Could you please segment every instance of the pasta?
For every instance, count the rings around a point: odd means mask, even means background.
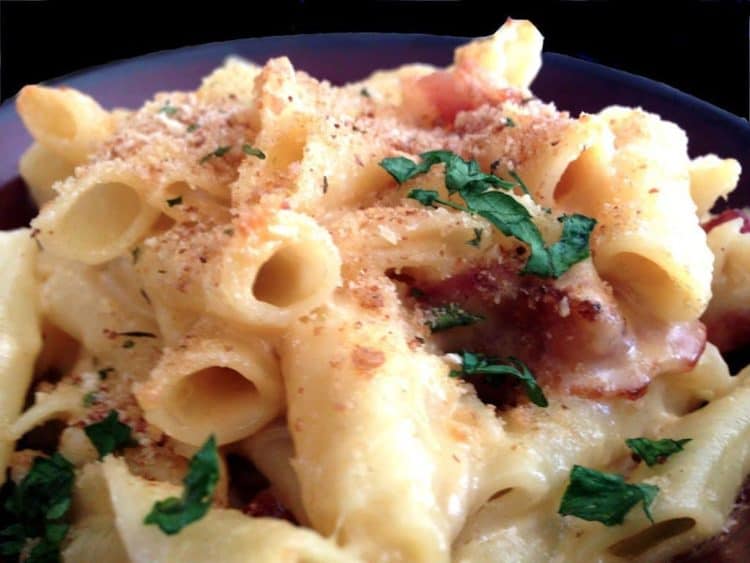
[[[679,127],[641,109],[615,106],[576,117],[534,97],[530,88],[541,66],[542,35],[530,22],[509,20],[494,35],[458,48],[452,66],[442,69],[417,64],[377,72],[360,82],[337,87],[296,70],[285,56],[258,65],[232,56],[193,92],[159,92],[139,110],[107,110],[77,90],[27,86],[18,97],[18,110],[34,140],[18,166],[41,211],[28,228],[0,234],[0,466],[3,478],[0,553],[14,560],[110,561],[415,562],[667,561],[730,528],[735,499],[750,471],[750,367],[734,375],[721,355],[750,342],[750,217],[741,209],[712,214],[714,204],[732,192],[742,171],[731,155],[688,157],[686,135]]]

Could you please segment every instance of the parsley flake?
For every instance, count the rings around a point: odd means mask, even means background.
[[[475,228],[473,229],[474,233],[474,238],[468,241],[467,240],[467,244],[475,247],[479,247],[480,246],[483,233],[483,229],[481,228]]]
[[[197,123],[193,123],[189,125],[188,126],[186,130],[189,133],[193,132],[199,128],[199,124]]]
[[[188,472],[183,481],[184,489],[181,498],[171,497],[155,503],[151,511],[144,519],[144,523],[157,525],[165,534],[170,535],[178,533],[186,526],[202,518],[210,508],[212,499],[219,477],[219,462],[215,438],[213,434],[191,459]]]
[[[126,424],[120,422],[117,411],[111,410],[105,419],[99,422],[91,424],[85,427],[84,430],[89,439],[96,448],[99,454],[100,459],[122,447],[132,443],[131,428]]]
[[[360,89],[360,95],[367,98],[371,98],[371,95],[368,89],[364,87]]]
[[[134,347],[135,346],[135,342],[133,340],[129,339],[123,342],[122,347],[126,349],[130,349]]]
[[[72,498],[72,489],[75,477],[73,465],[59,453],[55,453],[50,458],[40,457],[35,459],[30,470],[19,484],[10,483],[9,494],[3,505],[7,518],[2,519],[14,522],[0,531],[0,556],[20,556],[33,541],[34,545],[25,558],[26,562],[38,563],[59,561],[61,545],[69,529],[69,525],[62,521],[70,509]]]
[[[429,319],[425,324],[430,328],[433,333],[456,327],[472,325],[485,319],[483,316],[470,313],[461,308],[457,303],[450,303],[446,306],[433,308],[429,310]]]
[[[562,515],[572,515],[585,520],[600,522],[607,526],[622,524],[627,513],[640,502],[647,517],[653,524],[654,520],[649,508],[659,491],[657,486],[644,483],[636,484],[626,483],[622,475],[603,472],[574,464],[570,474],[570,481],[564,493],[558,512]]]
[[[640,437],[625,440],[626,445],[641,459],[650,467],[659,464],[664,463],[668,457],[683,450],[683,446],[692,440],[688,438],[676,440],[668,439],[652,440]]]
[[[515,172],[510,172],[516,182],[503,180],[491,174],[484,174],[475,160],[467,161],[449,151],[439,150],[422,153],[418,164],[405,157],[385,158],[380,164],[397,182],[402,183],[426,172],[434,165],[442,162],[445,166],[445,186],[450,195],[457,194],[463,199],[465,206],[442,198],[436,190],[412,189],[407,196],[427,206],[433,207],[438,204],[481,216],[490,222],[506,236],[512,236],[529,245],[531,252],[522,273],[554,278],[561,276],[572,266],[590,256],[589,245],[590,235],[597,221],[581,214],[565,215],[557,219],[563,224],[562,236],[554,244],[547,246],[539,230],[526,207],[510,195],[499,190],[510,190],[517,187],[528,194],[528,189]]]
[[[482,172],[479,165],[475,160],[465,161],[459,156],[447,150],[434,150],[420,154],[421,162],[418,164],[405,157],[396,157],[383,159],[380,164],[398,183],[402,183],[415,177],[427,173],[432,166],[441,163],[445,164],[445,182],[449,193],[461,192],[467,188],[487,187],[493,186],[508,190],[516,185],[491,174],[486,174]],[[480,183],[488,184],[490,186],[476,186]]]
[[[252,146],[252,145],[245,143],[242,147],[243,152],[248,155],[257,157],[263,161],[266,157],[264,152],[258,148]]]
[[[529,189],[528,188],[518,174],[514,171],[509,171],[510,176],[516,181],[518,185],[521,189],[526,195],[530,195]]]
[[[538,384],[534,376],[526,365],[519,359],[512,357],[504,359],[487,357],[481,354],[464,351],[459,354],[462,361],[462,366],[460,370],[452,370],[449,376],[465,378],[478,375],[484,375],[485,382],[492,385],[498,385],[503,377],[508,375],[516,378],[521,381],[528,397],[535,405],[542,407],[548,407],[548,402],[541,388]]]
[[[170,105],[170,101],[167,101],[164,106],[160,109],[158,113],[162,113],[170,117],[174,116],[178,111],[178,108],[174,106]]]
[[[505,117],[503,121],[504,126],[509,127],[514,127],[517,125],[516,124],[513,119],[509,117]]]
[[[82,400],[84,408],[85,407],[91,407],[96,401],[97,400],[96,393],[92,392],[88,392],[83,396],[83,400]]]
[[[213,158],[218,158],[222,157],[226,154],[231,150],[231,146],[219,146],[219,147],[203,156],[199,161],[199,164],[203,164]]]

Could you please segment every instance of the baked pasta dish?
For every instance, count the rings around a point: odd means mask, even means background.
[[[76,89],[26,86],[17,97],[18,110],[34,141],[20,160],[20,171],[41,211],[28,228],[0,233],[0,465],[3,477],[0,552],[7,561],[126,562],[574,562],[665,561],[729,529],[736,496],[750,470],[750,371],[731,372],[721,354],[750,340],[750,221],[741,209],[712,215],[713,204],[736,188],[739,162],[712,154],[690,159],[682,129],[642,109],[615,106],[578,117],[535,97],[529,88],[541,65],[542,36],[530,22],[508,20],[495,35],[459,47],[449,68],[412,64],[339,87],[314,79],[282,56],[259,65],[231,57],[194,91],[159,92],[138,110],[105,109]]]

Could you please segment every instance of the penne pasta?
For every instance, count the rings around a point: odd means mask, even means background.
[[[686,133],[677,125],[641,109],[613,106],[577,116],[534,97],[531,89],[542,64],[542,35],[529,21],[509,19],[493,36],[458,47],[448,68],[411,64],[340,86],[312,78],[283,56],[256,63],[231,56],[193,91],[158,92],[139,109],[106,111],[86,94],[67,88],[28,86],[18,95],[17,108],[34,141],[21,158],[20,171],[41,211],[28,228],[0,234],[0,468],[11,477],[0,491],[0,555],[21,561],[391,563],[668,561],[733,528],[735,501],[750,473],[750,368],[737,371],[729,353],[750,342],[750,218],[744,210],[710,211],[737,186],[741,167],[733,158],[688,155]]]

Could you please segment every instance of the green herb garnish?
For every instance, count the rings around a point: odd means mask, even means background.
[[[265,153],[261,150],[249,144],[245,143],[242,147],[243,152],[248,155],[257,157],[262,160],[266,158]]]
[[[655,522],[649,509],[659,490],[657,486],[644,483],[636,484],[626,483],[622,475],[602,472],[576,465],[571,470],[569,483],[564,493],[558,512],[562,515],[572,515],[585,520],[601,522],[607,526],[622,524],[625,516],[633,507],[642,502],[644,513],[650,521]]]
[[[436,190],[412,189],[407,197],[414,199],[426,206],[442,205],[481,216],[489,221],[505,235],[514,237],[529,245],[531,252],[522,273],[555,278],[559,277],[573,265],[589,256],[589,237],[596,223],[594,219],[578,214],[561,216],[558,220],[564,225],[560,240],[548,247],[525,206],[509,194],[497,190],[509,190],[517,187],[524,191],[529,190],[515,173],[510,173],[517,181],[510,182],[482,172],[477,161],[466,161],[449,151],[431,151],[422,154],[420,164],[403,157],[385,158],[380,164],[400,183],[425,173],[434,165],[440,163],[445,163],[445,185],[450,195],[457,194],[462,198],[465,205],[441,198]]]
[[[218,158],[222,157],[226,154],[231,150],[231,146],[221,146],[203,156],[199,161],[199,164],[204,164],[209,160],[213,158]]]
[[[467,241],[467,244],[476,247],[480,246],[483,233],[483,228],[473,228],[474,236],[471,240]]]
[[[640,458],[650,467],[659,464],[664,463],[669,456],[683,450],[683,446],[692,440],[688,438],[677,440],[667,439],[653,440],[642,438],[634,438],[625,440],[626,445]]]
[[[471,378],[472,376],[483,375],[485,382],[496,386],[506,376],[511,376],[521,381],[528,397],[535,405],[542,407],[548,407],[548,402],[541,388],[538,384],[534,376],[526,365],[519,359],[511,357],[505,359],[493,358],[470,352],[464,351],[459,354],[461,358],[462,365],[460,370],[453,370],[449,373],[451,377]]]
[[[202,518],[210,508],[213,493],[219,478],[219,462],[215,438],[213,434],[191,459],[188,472],[183,481],[184,487],[181,498],[171,497],[155,503],[151,511],[144,519],[144,523],[157,525],[165,534],[172,535],[177,533],[189,524]]]
[[[118,412],[112,409],[105,419],[99,422],[88,425],[84,429],[86,434],[99,453],[100,459],[122,447],[132,443],[131,428],[127,425],[119,421]]]
[[[160,109],[158,113],[162,113],[170,117],[174,115],[178,112],[178,108],[174,106],[170,105],[170,101],[167,101],[165,105],[161,108]]]
[[[514,171],[509,171],[509,175],[513,178],[521,189],[525,194],[530,195],[530,191],[518,174]]]
[[[450,303],[446,306],[433,308],[429,310],[429,319],[425,324],[430,328],[433,333],[449,329],[455,327],[472,325],[485,319],[483,316],[470,313],[461,308],[457,303]]]
[[[483,173],[476,161],[465,161],[459,156],[447,150],[435,150],[420,154],[421,162],[418,164],[405,157],[396,157],[383,159],[380,164],[397,182],[402,183],[417,176],[424,174],[434,165],[442,163],[446,165],[445,170],[445,184],[451,194],[473,188],[480,187],[485,190],[487,184],[505,189],[511,189],[517,185],[494,175]],[[475,183],[483,183],[483,186],[476,186]]]
[[[60,560],[60,548],[70,526],[62,520],[71,506],[72,489],[75,477],[73,465],[59,453],[55,453],[50,458],[40,457],[35,459],[29,472],[18,485],[10,483],[10,491],[3,508],[12,524],[0,530],[0,559],[12,556],[20,556],[31,542],[35,544],[24,560],[31,563],[47,563]]]

